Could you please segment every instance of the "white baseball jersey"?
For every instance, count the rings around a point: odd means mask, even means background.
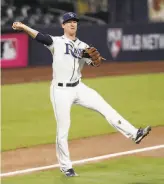
[[[81,77],[81,70],[85,63],[91,64],[91,59],[82,59],[80,56],[82,50],[89,46],[77,38],[75,42],[63,36],[59,37],[52,37],[53,41],[52,45],[47,47],[52,52],[53,60],[53,65],[52,63],[53,71],[53,78],[50,89],[50,97],[54,111],[55,116],[57,124],[56,148],[58,161],[60,165],[60,169],[65,171],[73,167],[70,158],[68,146],[68,134],[71,121],[70,113],[72,105],[76,104],[96,111],[103,115],[108,122],[125,136],[131,138],[135,138],[137,131],[137,129],[115,111],[96,91],[90,88],[80,81],[81,82],[77,82]],[[62,85],[67,83],[74,83],[77,85],[70,87],[67,85]],[[57,83],[63,83],[60,85]]]
[[[69,39],[66,36],[62,35],[64,36],[59,36],[51,37],[53,40],[53,44],[50,46],[46,46],[51,52],[53,56],[53,62],[52,66],[53,70],[53,80],[54,82],[73,83],[77,81],[81,78],[81,71],[85,63],[90,64],[91,62],[91,60],[87,58],[81,58],[81,51],[90,46],[76,38],[75,42]]]

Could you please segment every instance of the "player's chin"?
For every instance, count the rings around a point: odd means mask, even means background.
[[[76,33],[76,29],[71,29],[70,32],[71,34],[75,34]]]

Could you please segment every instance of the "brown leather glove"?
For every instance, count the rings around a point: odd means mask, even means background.
[[[88,48],[87,48],[83,51],[82,56],[82,57],[86,58],[90,58],[92,61],[91,65],[92,63],[92,65],[97,67],[100,66],[101,62],[106,59],[102,57],[95,47],[90,47]]]

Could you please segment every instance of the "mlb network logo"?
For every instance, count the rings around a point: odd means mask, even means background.
[[[109,28],[107,31],[107,44],[110,52],[113,58],[116,58],[118,55],[121,49],[122,43],[122,41],[121,43],[123,32],[122,34],[122,29],[118,28]]]

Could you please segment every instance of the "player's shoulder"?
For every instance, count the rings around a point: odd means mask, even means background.
[[[57,40],[61,38],[60,36],[54,36],[50,35],[53,40]]]
[[[62,36],[54,36],[50,35],[50,36],[53,40],[53,42],[55,42],[63,40]]]
[[[89,46],[88,44],[78,39],[78,45],[85,48]]]

